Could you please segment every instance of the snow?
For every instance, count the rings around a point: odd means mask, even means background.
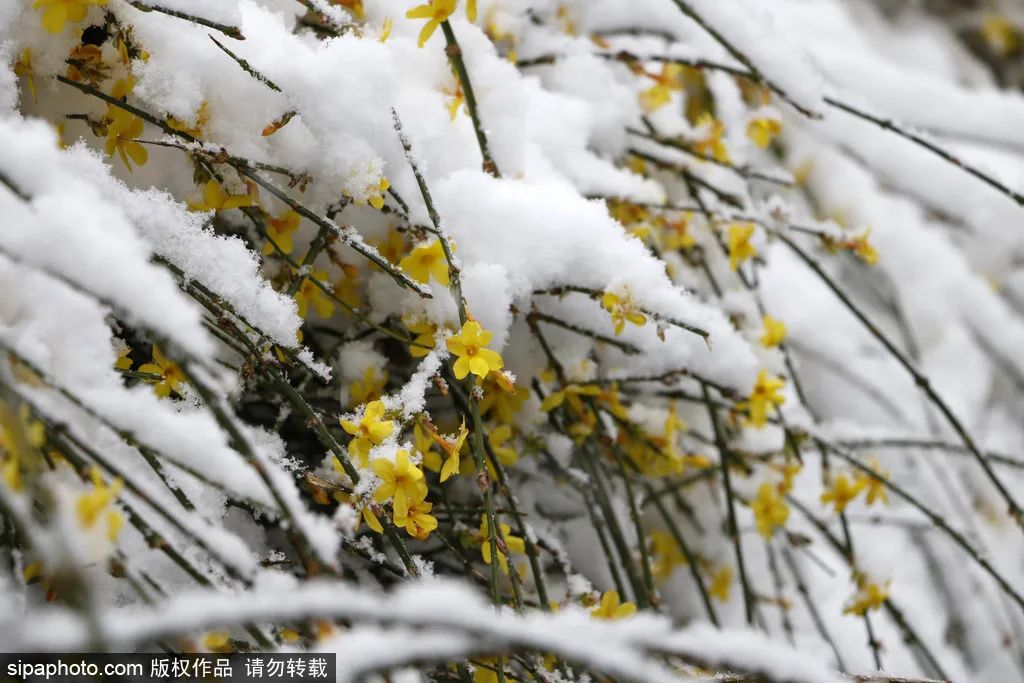
[[[745,58],[770,83],[775,85],[798,105],[812,113],[821,108],[823,79],[799,47],[778,28],[778,23],[771,10],[752,0],[738,0],[728,3],[711,0],[672,0],[686,12],[688,8],[699,21],[722,36],[731,46],[742,51]]]
[[[202,592],[177,597],[158,612],[124,609],[114,619],[107,615],[106,638],[121,648],[169,635],[248,621],[289,621],[304,615],[370,620],[425,629],[425,644],[414,638],[410,650],[426,658],[450,659],[462,652],[478,650],[482,641],[488,649],[514,644],[542,648],[631,681],[669,682],[677,679],[668,669],[644,657],[644,650],[676,655],[705,666],[730,666],[796,682],[827,683],[843,680],[820,663],[800,656],[753,633],[717,631],[703,625],[673,633],[668,620],[658,617],[635,618],[621,625],[595,620],[581,609],[555,613],[533,612],[523,616],[494,613],[481,598],[463,585],[427,579],[405,587],[388,598],[337,583],[314,581],[289,589],[276,580],[267,590],[234,595]],[[16,631],[0,621],[0,632],[20,649],[57,642],[70,649],[85,642],[87,627],[69,612],[54,609]],[[379,631],[361,630],[355,638],[379,645],[350,663],[342,662],[341,676],[354,676],[369,665],[370,657],[390,664],[394,658],[381,659]],[[443,648],[430,652],[426,643],[436,646],[439,633],[447,635]],[[351,645],[346,638],[337,642],[347,654]],[[42,637],[44,627],[53,637]],[[399,629],[398,634],[411,634],[408,629]]]
[[[199,358],[209,358],[213,344],[201,326],[197,307],[182,297],[169,273],[148,262],[149,248],[132,227],[131,218],[103,198],[101,191],[59,153],[53,131],[43,121],[21,122],[8,120],[0,123],[0,144],[6,150],[0,171],[29,201],[24,203],[4,187],[3,202],[4,212],[11,224],[0,237],[0,245],[6,254],[45,271],[58,273],[102,301],[108,301],[129,314],[131,322],[136,322],[177,343]]]
[[[199,640],[216,628],[252,650],[337,652],[340,680],[419,680],[461,661],[480,674],[489,655],[507,655],[507,681],[531,675],[521,663],[551,652],[565,661],[548,678],[662,682],[718,672],[785,681],[839,681],[880,669],[892,680],[1020,680],[1023,643],[1022,526],[993,480],[1012,493],[1024,487],[1024,266],[1024,162],[1019,66],[1024,16],[1012,3],[869,3],[846,0],[481,0],[473,22],[464,1],[420,48],[424,19],[406,15],[424,0],[152,0],[182,18],[112,0],[52,33],[34,1],[0,2],[0,517],[18,521],[16,536],[0,524],[0,643],[10,650],[131,649]],[[131,166],[103,152],[116,104],[94,96],[131,77],[126,103],[146,120],[138,139],[149,159]],[[453,380],[448,340],[468,319],[480,323],[507,373]],[[528,558],[506,537],[516,584],[499,573],[496,610],[478,529],[487,509],[538,552]],[[416,509],[400,520],[368,461],[393,461],[402,448],[424,475],[401,482]],[[440,262],[425,283],[402,262],[415,246],[441,239],[454,248],[448,285]],[[872,633],[883,645],[876,661],[861,616],[844,613],[865,580],[888,587],[888,601],[869,610]],[[459,472],[440,482],[436,434],[455,434],[470,429]],[[251,208],[190,211],[211,176],[232,196],[255,194]],[[639,608],[631,618],[593,619],[591,600],[612,589]],[[344,421],[361,421],[377,393],[385,408],[371,445]],[[877,485],[851,464],[876,460],[891,486],[888,504],[867,497]],[[156,348],[182,380],[168,397],[154,393]],[[764,539],[765,496],[789,512],[783,527]],[[859,487],[841,515],[828,501],[843,476]],[[503,467],[473,472],[477,436]],[[766,314],[786,327],[781,343],[765,347]],[[120,493],[105,503],[91,469]],[[66,576],[83,598],[71,606],[60,589]],[[764,120],[778,123],[766,147],[756,133]],[[763,427],[750,418],[763,400],[772,403]],[[289,246],[286,259],[266,245],[267,233]],[[113,536],[105,523],[120,514],[127,523]],[[743,585],[757,598],[748,620]],[[316,275],[331,296],[300,279]],[[497,169],[483,166],[485,139]],[[758,376],[781,382],[775,397]]]

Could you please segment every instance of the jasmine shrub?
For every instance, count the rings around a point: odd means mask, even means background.
[[[1022,251],[1021,8],[1016,2],[906,3],[858,0],[6,0],[0,7],[0,650],[335,651],[339,680],[422,681],[1011,681],[1024,677],[1024,487]]]

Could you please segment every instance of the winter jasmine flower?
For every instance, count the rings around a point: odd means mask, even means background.
[[[217,180],[212,178],[204,185],[203,194],[203,201],[199,203],[189,203],[188,208],[193,211],[223,211],[252,205],[256,203],[256,198],[250,194],[240,195],[229,195]]]
[[[394,430],[394,422],[383,418],[385,411],[384,403],[378,400],[367,404],[361,417],[358,422],[342,419],[341,426],[347,433],[355,437],[348,445],[349,453],[357,457],[364,465],[373,446],[380,445]]]
[[[301,217],[294,210],[289,210],[276,217],[268,216],[267,221],[267,236],[284,254],[290,254],[293,250],[293,233],[299,228]],[[263,255],[269,255],[275,251],[269,240],[263,247]]]
[[[869,462],[869,468],[878,476],[872,476],[866,473],[858,471],[854,478],[859,485],[866,490],[866,504],[870,506],[877,501],[887,504],[888,498],[885,486],[885,480],[889,479],[891,475],[889,471],[882,468],[877,458],[873,457]]]
[[[423,473],[417,465],[411,461],[408,450],[403,449],[396,452],[394,462],[386,458],[375,458],[371,463],[372,470],[381,480],[373,495],[375,501],[380,504],[392,499],[395,522],[403,525],[411,506],[425,498],[427,491]]]
[[[765,118],[757,118],[750,121],[747,126],[747,136],[760,148],[764,149],[768,147],[773,139],[781,132],[781,122],[775,119]]]
[[[888,598],[890,582],[886,581],[883,585],[869,582],[862,575],[858,575],[857,580],[859,589],[851,601],[844,609],[843,613],[862,616],[870,610],[875,610],[880,608]]]
[[[708,588],[708,594],[722,602],[727,602],[729,599],[733,573],[732,569],[727,565],[723,565],[713,574],[711,583]]]
[[[649,113],[661,108],[670,102],[673,92],[681,91],[683,87],[681,80],[684,68],[680,65],[671,63],[664,63],[661,68],[661,73],[657,75],[648,74],[645,70],[643,73],[655,81],[654,85],[642,92],[639,97],[640,103],[644,110]]]
[[[879,259],[879,255],[877,250],[869,241],[871,229],[867,228],[863,233],[845,242],[844,246],[848,249],[852,250],[858,257],[870,266],[876,265]]]
[[[76,515],[80,525],[86,529],[90,529],[102,518],[106,525],[108,539],[112,542],[116,540],[123,525],[123,518],[118,510],[113,505],[123,486],[123,482],[119,479],[115,479],[110,485],[105,484],[98,469],[94,467],[90,470],[90,476],[93,486],[92,490],[79,496],[75,508]]]
[[[457,379],[463,379],[471,372],[482,379],[488,376],[488,373],[499,370],[503,367],[503,360],[499,353],[484,347],[491,341],[492,333],[484,329],[476,321],[467,321],[462,327],[459,334],[451,336],[446,339],[446,345],[449,351],[458,357],[453,367],[453,371]]]
[[[414,279],[424,284],[429,283],[431,276],[442,285],[446,286],[450,284],[448,264],[441,241],[436,239],[428,243],[419,245],[413,249],[412,253],[401,260],[400,267]],[[454,243],[450,246],[454,252]]]
[[[511,527],[504,523],[498,523],[500,537],[509,553],[520,554],[525,554],[525,544],[522,538],[511,535]],[[488,521],[486,515],[482,515],[480,526],[474,537],[480,545],[481,554],[484,563],[490,565],[492,560],[490,540],[488,532]],[[498,560],[501,571],[505,574],[509,573],[508,559],[499,542],[498,547]]]
[[[727,247],[729,255],[730,268],[734,271],[738,270],[740,264],[758,254],[757,249],[750,242],[756,227],[751,223],[737,223],[729,226],[727,238]]]
[[[116,151],[127,168],[132,171],[129,157],[140,167],[148,161],[148,151],[139,143],[135,141],[142,133],[144,128],[144,123],[142,119],[127,111],[113,105],[108,105],[108,120],[107,135],[104,149],[108,156],[113,156]]]
[[[724,124],[706,111],[698,121],[698,127],[709,129],[708,135],[693,144],[693,148],[695,152],[723,163],[730,163],[730,158],[723,139],[725,128]]]
[[[107,0],[35,0],[33,8],[43,8],[43,15],[41,19],[41,24],[48,32],[56,34],[62,33],[67,22],[80,23],[85,17],[89,6],[103,6],[107,5]]]
[[[317,314],[322,318],[330,318],[334,311],[334,304],[330,297],[313,280],[327,285],[328,271],[320,270],[313,270],[308,276],[304,278],[294,296],[300,317],[305,318],[308,312],[309,306],[313,306]]]
[[[775,408],[784,402],[784,396],[779,392],[785,383],[781,378],[769,376],[767,370],[761,369],[748,399],[737,404],[737,407],[748,412],[751,424],[758,427],[765,426],[769,412],[774,412]]]
[[[610,590],[603,593],[598,607],[591,611],[591,616],[598,619],[609,620],[615,620],[628,618],[635,613],[637,608],[635,604],[631,602],[622,602],[618,592],[614,590]]]
[[[865,484],[862,480],[852,479],[845,473],[840,473],[832,478],[831,487],[821,494],[820,499],[821,504],[833,504],[836,513],[842,513],[850,502],[854,500],[864,488]]]
[[[411,505],[406,516],[402,520],[396,517],[395,521],[399,526],[403,526],[409,535],[419,540],[424,540],[429,537],[430,533],[438,527],[438,520],[430,514],[433,504],[425,500],[420,500]]]
[[[785,338],[787,334],[787,328],[783,322],[769,315],[764,315],[762,319],[763,333],[760,339],[760,344],[766,348],[771,348],[779,345]]]
[[[387,372],[382,372],[379,376],[377,369],[371,366],[366,368],[362,377],[360,380],[353,381],[349,387],[349,406],[352,407],[378,399],[381,395],[388,378]]]
[[[669,579],[677,566],[685,565],[688,561],[673,536],[667,532],[656,528],[650,534],[652,562],[652,574],[661,581]]]
[[[626,291],[620,295],[613,292],[604,292],[601,302],[603,307],[610,312],[614,325],[615,334],[619,335],[623,330],[627,321],[639,327],[645,325],[647,320],[645,315],[637,308],[631,299],[629,293]]]
[[[185,374],[178,365],[163,355],[158,347],[152,346],[152,362],[141,365],[137,370],[141,373],[147,373],[158,377],[154,389],[157,396],[161,398],[167,398],[172,392],[181,394],[181,386],[185,380]]]
[[[425,3],[407,11],[406,17],[410,19],[424,19],[428,20],[421,30],[418,37],[418,46],[422,48],[440,24],[448,19],[455,12],[457,0],[429,0]]]
[[[777,487],[768,482],[764,482],[760,486],[756,497],[750,503],[750,507],[754,515],[759,533],[766,539],[771,537],[775,529],[784,526],[789,516],[789,509],[779,492]]]

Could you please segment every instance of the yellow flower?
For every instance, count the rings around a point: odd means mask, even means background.
[[[843,246],[848,249],[853,251],[858,257],[870,266],[876,265],[879,259],[879,255],[877,250],[869,241],[871,229],[867,228],[863,233],[844,242]]]
[[[115,361],[114,367],[119,370],[130,370],[133,363],[130,357],[131,349],[132,348],[122,341],[118,339],[119,345],[117,348],[117,357]]]
[[[111,542],[115,541],[123,525],[123,517],[112,504],[119,494],[123,486],[122,479],[115,479],[109,486],[104,483],[98,469],[93,467],[90,472],[90,476],[94,489],[79,496],[76,505],[76,513],[78,520],[82,527],[88,529],[94,526],[102,517],[105,521],[107,528],[107,537]]]
[[[708,594],[722,602],[727,602],[729,599],[730,591],[733,575],[732,569],[728,565],[723,565],[716,571],[708,588]]]
[[[853,597],[850,603],[844,609],[844,614],[852,614],[863,616],[868,610],[880,608],[887,601],[890,582],[886,581],[883,585],[867,582],[864,578],[858,577],[859,590]]]
[[[17,62],[15,62],[13,69],[17,76],[26,78],[28,88],[33,100],[36,101],[37,95],[34,79],[32,63],[32,53],[30,48],[25,48],[22,52]]]
[[[363,20],[366,18],[363,0],[331,0],[331,3],[337,5],[341,5],[351,12],[356,19]]]
[[[697,122],[698,127],[709,127],[708,135],[693,144],[693,148],[696,153],[723,163],[730,163],[730,158],[723,140],[725,129],[724,124],[705,111]]]
[[[401,520],[396,517],[395,522],[399,525],[403,526],[409,535],[419,540],[424,540],[429,537],[430,533],[438,527],[438,522],[436,518],[429,514],[432,508],[432,503],[422,500],[411,505],[405,518]]]
[[[294,232],[298,229],[301,219],[298,213],[290,209],[277,217],[267,217],[267,237],[274,242],[283,253],[290,254],[294,248],[292,237]],[[263,255],[269,255],[275,251],[269,241],[263,248]]]
[[[386,372],[382,372],[378,378],[377,374],[377,370],[371,366],[366,369],[361,380],[357,380],[351,383],[349,390],[349,407],[354,407],[380,398],[388,377]]]
[[[680,65],[671,63],[663,63],[660,75],[654,75],[644,72],[643,73],[655,81],[654,85],[642,92],[639,97],[640,103],[645,112],[652,112],[668,104],[671,100],[672,92],[681,91],[683,87],[681,79],[684,67]]]
[[[203,199],[201,203],[190,202],[188,208],[193,211],[223,211],[248,206],[255,204],[255,197],[249,194],[241,195],[228,195],[216,179],[211,179],[204,185],[203,194]]]
[[[328,276],[327,272],[323,270],[313,270],[302,281],[294,296],[298,309],[298,313],[301,318],[305,318],[308,312],[309,305],[312,304],[318,315],[322,318],[330,318],[334,311],[334,304],[331,299],[313,280],[326,284]]]
[[[501,679],[498,677],[497,661],[497,657],[484,657],[473,660],[474,667],[472,683],[499,683]],[[513,677],[505,670],[503,680],[509,683],[515,683],[518,679]]]
[[[383,527],[369,504],[367,504],[362,509],[361,514],[368,527],[372,530],[378,533],[383,533]]]
[[[448,264],[441,241],[436,239],[428,243],[419,245],[413,249],[412,253],[401,260],[400,267],[414,279],[422,283],[429,283],[431,275],[442,285],[446,286],[450,284]],[[454,243],[450,246],[454,252]]]
[[[16,491],[22,490],[23,484],[19,463],[23,462],[30,448],[40,448],[45,442],[45,428],[41,422],[32,420],[29,405],[21,404],[15,414],[6,403],[0,402],[0,455],[5,456],[0,474],[9,488]]]
[[[757,255],[757,249],[749,242],[754,233],[755,227],[752,223],[737,223],[729,226],[727,241],[731,270],[736,271],[742,262]]]
[[[789,516],[789,508],[779,494],[777,487],[766,481],[759,486],[757,497],[750,502],[750,507],[754,515],[758,530],[766,539],[771,537],[775,529],[784,526]]]
[[[820,497],[820,502],[827,505],[831,503],[834,507],[836,513],[842,513],[848,504],[858,496],[865,486],[865,482],[855,479],[851,480],[846,473],[840,473],[834,477],[830,488],[823,492]]]
[[[349,453],[357,457],[365,467],[372,446],[380,445],[395,430],[393,421],[382,419],[385,412],[385,405],[380,401],[374,401],[367,404],[361,418],[356,422],[343,419],[341,425],[345,432],[355,437],[348,445]]]
[[[747,136],[760,148],[764,149],[769,146],[773,138],[777,136],[781,131],[781,122],[775,119],[763,118],[756,118],[749,122],[747,128]]]
[[[795,477],[802,469],[802,464],[797,461],[792,461],[780,466],[773,466],[774,469],[781,471],[782,475],[782,481],[778,484],[779,494],[784,495],[792,489]]]
[[[26,584],[30,584],[42,575],[43,568],[41,562],[33,562],[24,567],[23,572],[22,571],[23,578]]]
[[[769,377],[767,370],[762,369],[759,373],[751,393],[747,400],[738,403],[737,407],[748,412],[751,424],[760,428],[766,424],[769,411],[774,411],[775,407],[782,404],[785,400],[779,390],[784,386],[784,381],[778,377]]]
[[[783,322],[769,315],[764,315],[762,319],[763,329],[763,333],[760,339],[761,345],[767,348],[771,348],[779,345],[785,338],[787,334],[787,328]]]
[[[585,407],[581,396],[598,397],[602,395],[602,388],[594,384],[586,385],[571,384],[561,390],[550,393],[542,402],[541,406],[541,410],[545,412],[549,412],[553,409],[562,405],[563,403],[568,402],[570,408],[577,414],[584,411]]]
[[[204,648],[213,652],[221,652],[223,653],[230,652],[231,648],[230,638],[228,632],[218,631],[212,631],[205,635],[202,641]]]
[[[998,14],[986,13],[983,18],[981,28],[982,37],[995,53],[1001,56],[1005,56],[1015,51],[1020,43],[1018,30],[1005,16]]]
[[[376,188],[376,192],[371,192],[368,197],[368,202],[374,209],[381,210],[384,206],[385,201],[384,197],[384,193],[388,191],[390,187],[390,181],[385,177],[381,177]]]
[[[511,535],[511,527],[504,523],[498,523],[500,537],[508,551],[515,554],[525,554],[525,544],[522,538]],[[481,524],[474,538],[480,543],[481,553],[484,563],[490,565],[492,560],[490,541],[488,533],[488,524],[486,514],[481,516]],[[509,569],[507,556],[501,549],[501,544],[498,544],[498,562],[503,573],[508,575]]]
[[[436,338],[437,326],[426,320],[420,320],[414,321],[404,320],[404,323],[411,333],[417,335],[414,340],[417,345],[409,345],[409,352],[414,358],[426,356],[436,345]]]
[[[620,597],[618,592],[614,590],[610,590],[603,593],[598,607],[591,611],[591,617],[604,620],[615,620],[627,618],[633,615],[636,611],[636,605],[631,602],[620,602]]]
[[[458,472],[460,468],[460,454],[468,434],[464,418],[455,439],[450,439],[437,432],[429,422],[424,422],[423,427],[429,435],[441,448],[447,456],[440,470],[440,481],[443,482]]]
[[[685,250],[693,248],[697,243],[695,238],[689,229],[689,225],[692,218],[692,214],[688,212],[679,219],[675,220],[671,220],[663,218],[658,221],[658,225],[662,228],[661,235],[664,244],[664,248],[671,251],[680,250]]]
[[[273,135],[289,123],[296,114],[295,110],[288,110],[280,116],[264,126],[261,132],[261,137],[268,137]],[[306,180],[304,179],[300,181],[300,190],[305,190]]]
[[[513,437],[512,427],[508,424],[501,424],[490,431],[488,437],[494,454],[502,465],[507,467],[515,464],[518,459],[518,454],[514,448],[510,445],[505,445]]]
[[[612,292],[605,292],[602,297],[602,305],[611,315],[614,325],[615,334],[619,335],[624,328],[627,321],[639,326],[644,326],[647,320],[645,315],[636,307],[627,290],[620,295]]]
[[[130,62],[130,58],[127,44],[125,42],[122,38],[118,38],[116,47],[121,63],[127,66]]]
[[[561,21],[563,31],[569,35],[576,35],[576,25],[571,15],[569,6],[563,4],[559,4],[556,13],[557,18]]]
[[[105,144],[105,151],[108,156],[112,156],[116,151],[130,172],[132,169],[129,157],[139,166],[144,165],[148,159],[148,152],[141,144],[135,141],[142,133],[144,128],[144,123],[142,119],[124,110],[113,105],[108,105],[108,117],[110,122],[107,128],[107,136]]]
[[[395,264],[399,263],[406,248],[406,244],[404,234],[393,227],[389,227],[387,234],[384,240],[373,243],[382,256],[390,263]],[[373,267],[378,268],[375,264]]]
[[[100,48],[91,44],[74,46],[69,53],[65,61],[68,65],[66,77],[71,80],[78,82],[84,81],[98,87],[109,77],[111,68],[103,59],[103,54]],[[127,93],[116,94],[116,85],[113,95],[119,99]],[[125,81],[117,81],[122,84]]]
[[[674,537],[667,532],[657,529],[651,532],[650,537],[652,549],[652,574],[661,581],[668,579],[672,574],[677,566],[688,564],[688,560],[681,550]]]
[[[89,6],[103,6],[107,5],[107,0],[35,0],[32,8],[45,8],[41,20],[42,25],[48,32],[56,34],[62,33],[68,21],[76,23],[82,21],[85,17]]]
[[[465,96],[460,83],[457,79],[453,88],[445,89],[445,93],[450,96],[446,107],[448,111],[451,121],[455,121],[459,108],[465,106]]]
[[[359,277],[359,268],[354,265],[338,261],[335,261],[342,271],[342,275],[335,283],[332,288],[333,293],[336,298],[353,309],[359,309],[363,304],[361,292],[361,283]],[[350,311],[346,309],[345,314],[350,316]]]
[[[880,464],[877,458],[873,457],[869,462],[870,469],[880,478],[874,477],[866,473],[858,471],[855,477],[857,484],[866,490],[866,504],[870,506],[876,501],[880,501],[884,504],[888,504],[888,498],[885,486],[885,480],[890,479],[890,471],[882,469]]]
[[[167,115],[166,120],[167,125],[172,129],[181,132],[198,139],[203,136],[204,129],[209,121],[208,103],[204,100],[197,110],[195,124],[191,125],[186,122],[171,115]]]
[[[666,442],[672,445],[675,439],[676,434],[682,432],[686,432],[689,428],[687,424],[683,419],[679,417],[675,401],[670,401],[669,410],[663,428]]]
[[[388,500],[392,500],[395,522],[404,526],[411,507],[425,498],[427,489],[423,473],[417,465],[411,461],[408,450],[403,449],[396,452],[394,461],[384,458],[375,458],[370,465],[381,481],[374,492],[374,500],[378,503],[383,503]]]
[[[456,0],[428,0],[428,2],[411,9],[405,14],[408,19],[427,19],[428,21],[420,31],[417,44],[422,48],[432,35],[438,26],[447,19],[456,10]]]
[[[8,488],[14,491],[21,491],[24,486],[18,460],[13,454],[9,454],[3,462],[2,468],[0,468],[0,475]]]
[[[433,472],[440,474],[447,465],[448,470],[445,474],[445,479],[457,473],[466,476],[473,474],[475,467],[472,457],[465,457],[465,435],[461,426],[459,432],[454,438],[442,435],[429,420],[425,420],[414,427],[414,441],[417,451],[423,455],[423,466]],[[433,448],[435,444],[441,444],[443,450],[440,454]]]
[[[138,372],[151,374],[159,376],[154,387],[155,394],[161,398],[166,398],[173,392],[181,395],[181,386],[185,379],[184,373],[178,365],[164,356],[158,347],[152,346],[152,362],[144,364],[138,368]]]
[[[463,379],[471,372],[481,378],[485,378],[490,372],[500,370],[503,366],[503,360],[499,353],[484,347],[491,341],[492,333],[484,329],[475,321],[467,321],[462,327],[459,334],[451,336],[446,339],[446,348],[458,358],[453,367],[453,371],[457,379]]]
[[[526,386],[517,386],[508,381],[508,378],[504,372],[498,372],[484,382],[484,394],[480,402],[480,410],[483,415],[490,415],[500,423],[511,423],[529,396],[530,392]]]

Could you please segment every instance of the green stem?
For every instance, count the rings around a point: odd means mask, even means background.
[[[460,83],[471,118],[483,161],[483,170],[496,178],[501,177],[497,166],[491,156],[487,139],[479,116],[478,105],[463,57],[461,48],[457,41],[455,34],[448,20],[444,20],[441,25],[446,41],[446,53]]]
[[[723,436],[715,408],[710,405],[710,398],[706,386],[702,385],[702,391],[708,406],[708,411],[713,427],[716,441],[720,454],[719,458],[724,490],[727,498],[728,526],[728,532],[733,544],[743,593],[746,622],[750,627],[754,625],[755,596],[750,586],[743,557],[742,540],[739,535],[735,509],[735,497],[732,489],[729,462],[731,455]]]

